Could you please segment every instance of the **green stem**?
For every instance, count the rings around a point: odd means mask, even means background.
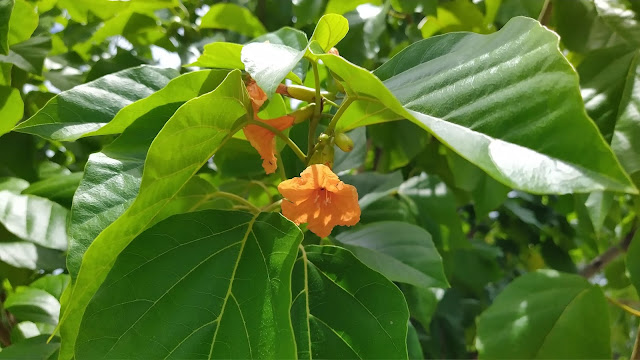
[[[263,121],[249,120],[248,124],[259,126],[264,128],[272,132],[277,136],[281,138],[293,151],[298,157],[302,161],[306,163],[306,157],[304,153],[300,149],[289,137],[276,128]]]
[[[347,97],[342,103],[338,110],[327,127],[326,132],[329,136],[332,134],[338,122],[344,113],[354,100],[353,98]]]
[[[269,212],[274,210],[280,207],[282,200],[279,200],[275,202],[262,208],[261,211],[264,212]]]
[[[218,191],[212,194],[211,193],[211,198],[219,197],[226,198],[239,203],[249,208],[253,211],[256,212],[260,212],[260,209],[251,203],[247,200],[237,195],[231,193]]]
[[[314,146],[315,134],[321,115],[322,109],[322,98],[320,86],[320,81],[318,67],[317,63],[312,61],[311,63],[313,70],[314,75],[315,95],[316,106],[314,109],[314,114],[309,124],[308,143],[308,152],[307,157],[305,160],[305,164],[307,163],[309,158],[313,155],[311,152]]]
[[[332,101],[326,98],[323,98],[324,102],[328,103],[329,104],[334,107],[339,108],[339,105]]]
[[[638,327],[638,331],[636,337],[630,360],[639,360],[640,358],[640,327]]]
[[[282,180],[284,181],[288,179],[285,172],[284,165],[280,152],[278,150],[277,159],[277,166]]]

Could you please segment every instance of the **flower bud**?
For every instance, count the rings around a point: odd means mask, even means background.
[[[341,150],[345,152],[349,152],[353,150],[354,146],[354,143],[352,139],[344,133],[337,133],[335,136],[335,143]]]
[[[334,157],[334,149],[332,145],[327,145],[320,148],[316,150],[310,160],[308,165],[317,164],[322,164],[327,166],[331,169],[333,167]]]
[[[294,117],[294,124],[298,124],[308,119],[313,115],[315,108],[316,104],[310,104],[295,111],[289,114],[289,115]]]
[[[327,52],[330,54],[336,55],[339,56],[339,53],[337,48],[333,47]]]

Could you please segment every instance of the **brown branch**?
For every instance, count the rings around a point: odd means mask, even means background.
[[[640,328],[639,326],[636,338],[630,359],[633,360],[640,360]]]
[[[599,272],[604,268],[611,262],[616,259],[621,255],[626,252],[636,232],[637,228],[635,226],[624,238],[619,244],[613,246],[608,249],[603,253],[594,259],[578,273],[583,277],[590,278]]]

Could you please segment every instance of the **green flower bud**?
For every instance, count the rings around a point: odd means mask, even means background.
[[[353,150],[354,147],[354,143],[352,139],[344,133],[337,133],[335,136],[335,143],[341,150],[345,152],[349,152]]]

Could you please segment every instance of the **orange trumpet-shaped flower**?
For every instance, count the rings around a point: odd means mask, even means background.
[[[308,223],[308,229],[321,237],[327,237],[335,226],[340,225],[353,226],[359,221],[361,212],[358,202],[358,196],[356,188],[339,180],[338,176],[327,166],[320,164],[310,166],[302,172],[301,176],[281,182],[278,186],[278,190],[284,197],[281,206],[283,215],[298,225],[302,223]]]
[[[243,128],[244,135],[250,143],[259,153],[263,161],[262,165],[267,174],[274,173],[277,167],[277,160],[275,156],[275,134],[269,130],[257,125],[248,125]],[[287,115],[279,118],[268,120],[262,120],[257,115],[260,108],[268,98],[263,91],[254,80],[247,85],[247,90],[251,99],[255,120],[263,122],[281,131],[286,129],[292,126],[295,118]]]

